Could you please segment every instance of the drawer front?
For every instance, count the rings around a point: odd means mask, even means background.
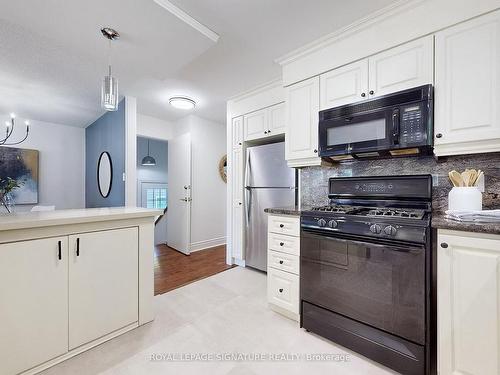
[[[296,275],[271,268],[269,268],[267,276],[268,288],[267,292],[268,298],[268,302],[299,315],[299,277]]]
[[[294,255],[300,255],[300,238],[292,236],[273,233],[268,233],[268,249],[282,252]]]
[[[268,267],[274,268],[280,270],[293,273],[297,275],[299,274],[299,257],[296,255],[292,255],[275,251],[269,250],[268,253]]]
[[[300,235],[300,221],[299,217],[279,216],[269,216],[268,221],[268,231],[273,233],[284,234],[299,237]]]

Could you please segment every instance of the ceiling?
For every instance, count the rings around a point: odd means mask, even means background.
[[[0,0],[0,113],[17,112],[21,117],[76,126],[85,127],[101,114],[99,99],[101,80],[106,71],[108,44],[98,30],[105,25],[120,31],[121,39],[113,43],[112,60],[114,74],[119,80],[120,95],[137,96],[138,112],[171,121],[192,113],[214,121],[225,122],[225,102],[230,97],[280,76],[280,68],[273,60],[290,51],[353,22],[395,1],[393,0],[309,0],[171,0],[172,3],[221,36],[218,42],[214,42],[151,0],[65,1]],[[168,98],[174,95],[188,95],[197,101],[197,108],[189,113],[169,107]]]

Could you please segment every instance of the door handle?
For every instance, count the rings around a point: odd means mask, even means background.
[[[61,260],[62,260],[62,242],[60,241],[58,241],[58,259]]]
[[[181,199],[180,200],[180,201],[189,202],[193,201],[192,200],[192,198],[183,198]]]
[[[280,259],[279,264],[283,264],[283,260],[281,260]]]
[[[80,240],[81,239],[77,238],[76,243],[76,256],[80,256]]]
[[[399,120],[399,110],[394,110],[392,116],[393,136],[393,140],[394,144],[398,144],[399,142],[399,135],[400,131]]]

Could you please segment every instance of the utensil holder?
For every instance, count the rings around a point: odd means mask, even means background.
[[[478,187],[473,187],[453,187],[448,195],[448,209],[451,210],[482,211],[482,194]]]

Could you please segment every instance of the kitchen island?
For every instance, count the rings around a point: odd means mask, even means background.
[[[154,270],[153,266],[154,220],[162,211],[137,208],[96,208],[92,209],[67,210],[0,215],[0,322],[0,374],[34,374],[128,331],[153,320]]]

